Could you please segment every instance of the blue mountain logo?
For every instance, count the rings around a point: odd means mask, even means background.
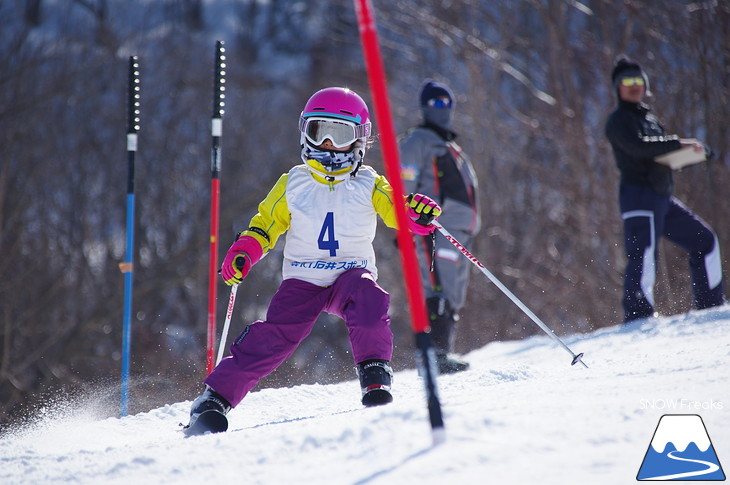
[[[690,480],[713,481],[724,481],[726,478],[708,434],[704,423],[699,415],[664,415],[660,419],[641,466],[636,478],[640,481],[677,481]]]

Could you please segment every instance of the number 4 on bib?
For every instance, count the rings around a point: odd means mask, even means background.
[[[325,217],[318,239],[318,247],[322,250],[329,250],[329,255],[332,257],[336,256],[336,251],[339,247],[339,243],[337,239],[335,239],[334,218],[334,212],[328,212]]]

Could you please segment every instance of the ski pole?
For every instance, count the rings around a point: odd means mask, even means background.
[[[433,224],[444,237],[452,244],[471,262],[484,274],[506,295],[536,324],[550,337],[568,352],[573,357],[571,365],[575,365],[579,361],[584,367],[589,368],[582,360],[583,353],[576,354],[544,323],[504,285],[475,257],[460,243],[438,222],[434,220]]]
[[[225,318],[224,325],[221,336],[221,340],[219,346],[218,353],[216,361],[216,367],[222,359],[224,351],[231,320],[234,308],[238,285],[233,285],[231,288],[228,305]]]

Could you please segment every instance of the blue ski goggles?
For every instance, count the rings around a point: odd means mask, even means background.
[[[360,138],[366,137],[370,135],[371,124],[368,122],[364,124],[358,125],[348,121],[329,118],[315,117],[300,118],[299,126],[300,130],[305,136],[308,141],[314,146],[319,146],[328,138],[336,148],[344,148],[351,145]]]
[[[427,107],[444,108],[450,108],[452,103],[450,98],[446,96],[441,96],[436,98],[432,98],[427,101]]]

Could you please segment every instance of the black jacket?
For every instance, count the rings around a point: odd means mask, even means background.
[[[672,171],[669,167],[658,163],[654,161],[655,157],[681,148],[679,137],[675,135],[667,135],[664,129],[646,105],[619,101],[617,108],[610,114],[606,124],[605,133],[612,146],[617,166],[621,175],[621,184],[628,184],[642,186],[650,189],[659,194],[666,195],[671,194],[673,187]]]

